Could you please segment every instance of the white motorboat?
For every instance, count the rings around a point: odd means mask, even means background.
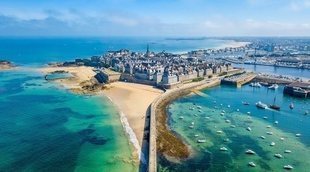
[[[220,151],[226,151],[229,150],[225,147],[222,147],[221,146]]]
[[[256,82],[252,83],[254,82],[250,83],[251,88],[252,87],[256,87],[259,88],[263,86],[258,82]]]
[[[270,86],[269,85],[268,89],[273,89],[274,90],[279,88],[279,85],[278,84],[274,84]]]
[[[277,158],[281,159],[283,156],[280,154],[275,154],[274,156]]]
[[[285,150],[284,153],[291,153],[293,151],[289,150]]]
[[[274,146],[275,144],[275,142],[271,142],[270,145],[270,146]]]
[[[248,132],[249,131],[251,131],[253,130],[249,127],[247,127]]]
[[[295,135],[297,136],[295,137],[300,137],[302,135],[299,133]]]
[[[252,167],[256,167],[256,164],[253,162],[249,162],[248,165]]]
[[[265,139],[267,137],[263,136],[260,136],[261,139]]]
[[[269,106],[265,104],[260,101],[256,103],[256,106],[259,108],[263,109],[267,109],[268,107]]]
[[[247,149],[245,153],[248,154],[252,155],[256,154],[253,150],[249,149],[248,150]]]
[[[199,143],[205,143],[207,141],[204,139],[200,139],[196,141]]]
[[[282,168],[289,170],[292,170],[294,168],[290,165],[286,165]]]

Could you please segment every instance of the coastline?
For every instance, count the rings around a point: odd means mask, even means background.
[[[135,151],[133,152],[134,156],[143,164],[145,165],[147,161],[145,156],[146,156],[148,146],[143,146],[148,144],[148,124],[149,120],[148,115],[148,109],[151,103],[159,96],[163,93],[163,91],[154,87],[146,85],[131,83],[121,82],[117,82],[106,84],[103,88],[95,90],[89,91],[85,90],[82,83],[86,83],[91,81],[94,77],[95,73],[91,67],[52,67],[48,66],[39,69],[39,71],[47,75],[59,71],[64,71],[72,74],[72,77],[68,78],[53,80],[52,81],[69,90],[75,93],[80,94],[98,94],[102,96],[107,97],[115,106],[118,112],[120,121],[123,127],[124,132],[128,135],[128,140],[133,146]]]

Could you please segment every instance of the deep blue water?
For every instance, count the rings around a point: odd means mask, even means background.
[[[95,55],[100,55],[108,51],[114,50],[127,49],[132,50],[130,51],[146,52],[147,45],[149,43],[150,51],[159,52],[164,50],[168,52],[186,52],[191,50],[207,48],[213,48],[218,47],[228,42],[224,40],[204,39],[206,40],[172,40],[164,38],[140,37],[99,37],[97,38],[0,38],[0,57],[14,62],[23,64],[36,63],[44,63],[58,61],[70,60],[79,57],[87,57]]]

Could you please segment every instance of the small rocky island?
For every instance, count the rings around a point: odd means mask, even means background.
[[[0,60],[0,70],[6,70],[11,69],[15,67],[12,63],[12,62],[5,60]]]

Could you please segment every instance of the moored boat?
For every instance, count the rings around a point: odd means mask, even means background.
[[[290,165],[286,165],[284,166],[283,167],[283,168],[288,170],[292,170],[294,168]]]
[[[268,89],[273,89],[274,90],[278,89],[279,85],[278,87],[278,84],[274,84],[270,86],[269,85]]]
[[[201,139],[197,140],[197,143],[205,143],[207,141],[204,139]]]
[[[283,156],[280,154],[275,154],[274,156],[277,158],[281,159]]]
[[[252,87],[256,87],[259,88],[263,86],[258,82],[256,82],[252,83],[254,82],[250,83],[251,88]]]
[[[245,153],[248,154],[252,155],[256,154],[253,150],[249,149],[248,150],[247,149]]]
[[[225,147],[222,147],[221,146],[220,151],[226,151],[229,150]]]
[[[251,105],[247,102],[242,102],[243,105]]]
[[[269,105],[269,108],[276,110],[280,110],[280,106],[278,106],[275,104],[276,100],[276,97],[274,97],[274,100],[272,105]]]
[[[249,162],[248,165],[252,167],[256,167],[256,164],[253,162]]]
[[[259,108],[263,109],[267,109],[268,107],[268,106],[260,101],[256,103],[256,106]]]

